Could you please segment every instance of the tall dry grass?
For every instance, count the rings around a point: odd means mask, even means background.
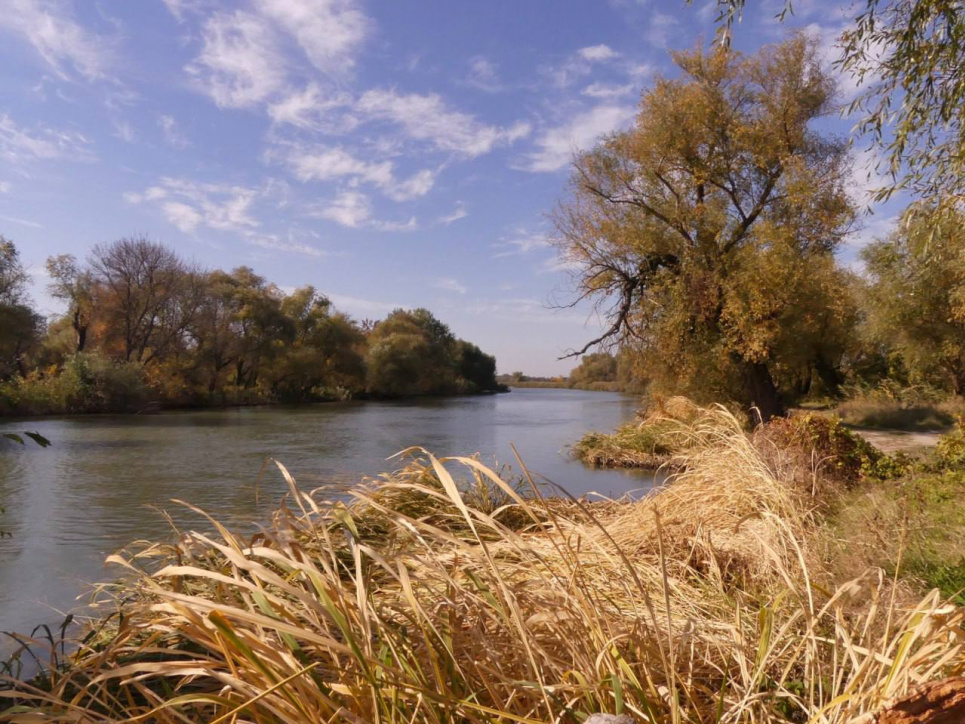
[[[134,577],[117,593],[125,599],[112,630],[85,644],[67,667],[34,684],[16,682],[3,694],[13,705],[0,719],[15,722],[579,722],[592,712],[630,713],[641,722],[863,722],[885,702],[919,683],[963,671],[965,610],[945,605],[935,592],[906,607],[879,571],[836,585],[824,565],[810,493],[775,477],[731,415],[716,408],[704,411],[677,432],[687,445],[688,465],[669,485],[642,501],[598,504],[543,498],[535,486],[527,497],[473,458],[436,458],[423,450],[403,471],[356,490],[348,503],[329,503],[299,490],[289,476],[290,498],[265,531],[245,541],[212,521],[217,534],[186,533],[176,546],[156,545],[114,560]]]

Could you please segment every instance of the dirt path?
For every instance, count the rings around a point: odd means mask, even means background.
[[[883,451],[890,453],[898,452],[913,453],[919,452],[936,446],[939,438],[944,433],[940,431],[914,432],[895,430],[887,430],[852,428],[854,432],[860,435]]]

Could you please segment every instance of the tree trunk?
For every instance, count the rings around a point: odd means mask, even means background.
[[[775,417],[786,415],[786,408],[780,396],[767,365],[761,362],[749,362],[745,360],[742,364],[746,395],[752,409],[752,419],[755,424],[763,424]]]
[[[77,341],[76,348],[76,352],[80,353],[83,352],[86,346],[87,334],[87,326],[83,325],[76,327]]]

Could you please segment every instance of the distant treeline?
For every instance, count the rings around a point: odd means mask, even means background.
[[[396,310],[380,321],[357,321],[335,309],[329,300],[310,285],[287,293],[246,266],[227,271],[200,269],[184,261],[169,247],[140,237],[96,246],[85,263],[67,254],[48,259],[49,292],[65,304],[65,314],[48,321],[32,308],[26,294],[27,275],[13,243],[0,237],[0,415],[45,414],[73,412],[136,411],[150,408],[318,401],[368,396],[383,397],[477,393],[497,390],[495,358],[456,336],[427,309]]]
[[[588,354],[583,356],[579,365],[572,370],[569,376],[546,377],[528,376],[520,371],[498,376],[496,381],[509,387],[528,388],[552,388],[579,389],[595,391],[616,391],[632,393],[642,393],[646,386],[636,375],[633,361],[627,351],[622,351],[616,356],[603,352]]]

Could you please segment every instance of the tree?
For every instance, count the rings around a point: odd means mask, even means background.
[[[26,291],[28,276],[20,260],[18,251],[12,242],[0,236],[0,380],[17,374],[26,376],[26,357],[39,343],[44,327],[44,319],[29,307]]]
[[[0,304],[19,304],[24,300],[28,278],[27,274],[19,258],[19,254],[14,243],[0,235]]]
[[[345,315],[333,313],[330,301],[317,293],[313,287],[308,286],[294,291],[282,301],[281,310],[292,325],[293,333],[291,342],[272,370],[272,384],[276,393],[283,399],[302,400],[344,396],[360,390],[364,382],[364,362],[359,352],[364,340],[360,331]]]
[[[891,236],[868,246],[861,251],[870,282],[867,292],[866,312],[871,336],[883,349],[898,352],[914,382],[934,384],[960,395],[965,394],[965,214],[951,211],[936,215],[934,206],[916,205],[907,211],[902,222]]]
[[[594,346],[622,341],[642,350],[657,385],[700,397],[731,398],[756,407],[765,420],[785,410],[774,376],[787,340],[805,332],[801,314],[789,314],[788,303],[824,305],[823,299],[789,299],[784,286],[789,275],[803,281],[815,264],[828,264],[838,243],[850,228],[854,215],[844,188],[849,163],[846,141],[820,135],[811,124],[832,110],[835,84],[819,61],[814,42],[800,35],[746,57],[726,47],[673,54],[682,76],[677,79],[658,78],[642,100],[635,127],[577,156],[570,197],[555,216],[560,254],[575,265],[576,300],[593,299],[609,320],[604,333],[573,354],[582,354]]]
[[[837,64],[860,83],[864,89],[850,105],[849,114],[860,113],[857,132],[869,135],[874,145],[883,151],[893,180],[876,191],[877,199],[886,198],[901,188],[909,188],[930,202],[965,201],[965,118],[960,110],[965,106],[965,14],[960,3],[947,0],[864,0],[864,6],[840,39],[841,55]],[[731,25],[743,12],[746,0],[719,0],[723,41],[729,40]],[[792,7],[791,0],[786,0],[782,19]]]
[[[48,258],[45,266],[52,281],[47,287],[51,296],[66,303],[68,308],[67,313],[76,337],[75,352],[83,352],[87,343],[88,330],[90,326],[93,312],[93,281],[89,271],[80,267],[74,255],[64,254]]]
[[[146,365],[161,358],[181,341],[195,311],[188,294],[189,270],[174,251],[161,244],[142,237],[122,239],[107,245],[95,246],[90,259],[90,273],[96,289],[96,301],[105,336],[116,340],[119,356],[125,361],[135,361]]]
[[[476,345],[463,340],[458,340],[455,344],[454,354],[456,362],[458,377],[463,386],[462,392],[473,392],[490,391],[497,389],[496,374],[496,358],[486,354]]]
[[[617,358],[607,352],[600,352],[583,356],[579,365],[571,371],[569,378],[572,386],[579,387],[588,387],[596,383],[615,383],[617,378]]]
[[[397,309],[375,326],[368,339],[367,367],[368,371],[367,387],[372,393],[389,396],[423,395],[450,391],[454,384],[455,372],[451,355],[451,344],[455,342],[448,328],[426,310],[409,311]]]

